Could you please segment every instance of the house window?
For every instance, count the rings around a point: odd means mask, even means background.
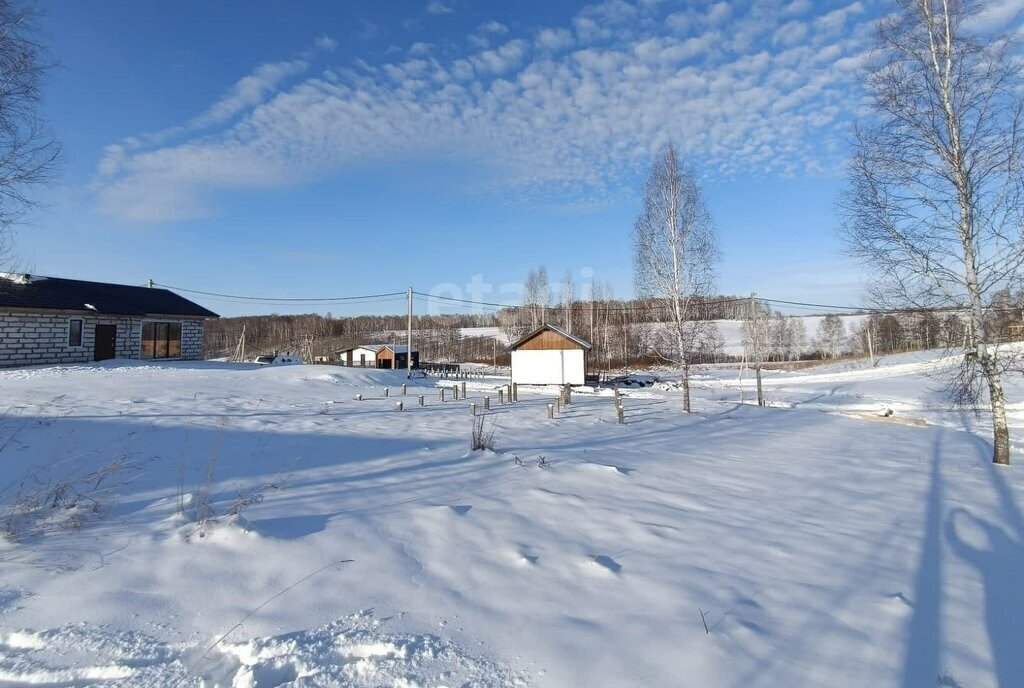
[[[181,354],[181,324],[169,322],[147,322],[142,325],[141,359],[165,358],[178,358]]]
[[[83,319],[71,319],[69,322],[68,347],[82,347],[82,337]]]

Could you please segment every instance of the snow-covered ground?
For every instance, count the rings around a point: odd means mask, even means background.
[[[1015,686],[1024,674],[1024,593],[1024,484],[1018,467],[992,468],[983,423],[944,402],[934,354],[884,358],[876,367],[853,363],[764,376],[771,408],[741,404],[737,371],[703,371],[694,391],[697,414],[681,414],[679,391],[671,382],[625,393],[626,425],[617,425],[611,392],[574,394],[573,404],[555,420],[545,418],[553,390],[521,390],[518,405],[497,405],[493,379],[467,382],[468,400],[439,402],[436,379],[415,380],[402,398],[402,373],[314,366],[264,367],[207,362],[155,365],[112,363],[0,372],[0,390],[8,405],[0,420],[4,528],[16,501],[24,508],[0,546],[0,686],[617,686]],[[490,392],[496,449],[471,452],[469,405]],[[1015,453],[1022,462],[1023,407],[1012,406]],[[924,426],[867,420],[887,408]],[[191,519],[208,504],[214,521],[201,528]],[[1011,382],[1011,402],[1023,398],[1024,386]],[[747,376],[743,396],[749,403],[754,386]]]

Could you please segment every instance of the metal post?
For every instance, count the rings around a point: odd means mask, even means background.
[[[758,323],[756,298],[756,294],[752,293],[750,302],[755,360],[755,368],[757,391],[758,406],[764,406],[764,402],[762,386],[761,371],[760,337]]]
[[[413,291],[410,286],[407,293],[408,301],[407,339],[407,349],[406,353],[407,363],[407,378],[411,379],[412,363],[412,330],[413,308]]]
[[[476,404],[471,402],[470,407],[471,415],[476,417]]]
[[[387,398],[389,397],[389,389],[390,388],[386,387],[384,389],[384,397]]]
[[[485,397],[484,400],[484,410],[490,410],[490,397]]]
[[[404,410],[404,404],[401,400],[396,403],[396,410],[400,412]]]
[[[443,387],[439,389],[439,398],[441,402],[445,402],[445,390]]]
[[[547,406],[547,411],[549,420],[554,418],[554,405],[549,403]]]
[[[421,407],[425,406],[425,397],[421,394],[418,398],[419,402],[419,406]]]
[[[407,384],[403,383],[402,386],[402,395],[405,396],[407,395]]]

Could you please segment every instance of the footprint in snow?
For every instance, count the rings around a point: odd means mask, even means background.
[[[611,557],[606,555],[592,555],[590,559],[591,564],[601,568],[608,572],[618,575],[623,567]]]

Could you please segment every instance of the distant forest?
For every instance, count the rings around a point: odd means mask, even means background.
[[[469,313],[413,316],[414,344],[421,351],[421,361],[438,363],[463,362],[509,364],[503,345],[488,333],[463,333],[470,328],[496,328],[512,341],[544,323],[560,325],[594,344],[590,364],[597,370],[663,363],[675,354],[665,350],[672,319],[662,302],[605,299],[552,306],[532,305],[504,308],[491,313]],[[821,318],[814,332],[806,332],[804,317],[783,315],[759,301],[754,312],[749,297],[720,296],[707,299],[699,314],[699,319],[742,321],[743,356],[751,361],[753,340],[760,341],[760,357],[766,361],[830,359],[848,355],[881,354],[930,348],[963,346],[971,335],[960,312],[923,309],[864,314],[851,327],[834,314]],[[303,356],[308,361],[331,356],[338,350],[361,343],[405,343],[407,318],[406,314],[333,317],[328,314],[274,315],[221,318],[206,323],[205,344],[207,358],[230,357],[237,354],[244,339],[245,359],[266,353],[287,352]],[[996,341],[1024,340],[1024,294],[1001,292],[992,299],[987,325]],[[743,357],[723,352],[726,344],[713,326],[686,356],[694,363],[733,362]],[[755,339],[753,322],[757,321],[758,335]]]

